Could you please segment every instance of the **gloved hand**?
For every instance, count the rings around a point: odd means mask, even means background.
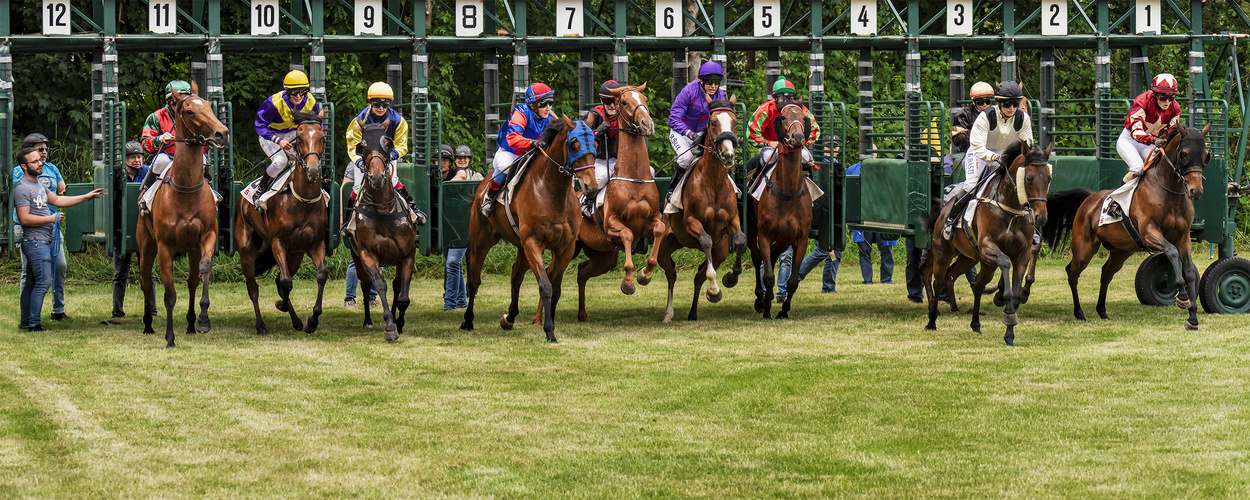
[[[390,152],[390,160],[394,161],[398,160],[400,156],[397,150],[392,149]]]
[[[531,141],[531,145],[533,149],[545,150],[548,146],[547,142],[541,139]]]
[[[1154,142],[1154,145],[1161,148],[1165,146],[1167,142],[1166,138],[1161,137],[1157,137]]]
[[[610,126],[608,122],[605,121],[598,126],[593,133],[597,136],[600,136],[609,130]]]
[[[425,226],[427,222],[427,217],[425,213],[419,209],[414,209],[416,216],[416,222],[415,220],[417,226]]]
[[[684,134],[688,139],[694,139],[696,135],[693,131],[692,131],[687,130]]]

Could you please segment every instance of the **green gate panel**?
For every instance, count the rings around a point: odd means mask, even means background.
[[[933,201],[932,195],[935,179],[932,173],[933,164],[923,161],[912,161],[907,163],[907,173],[908,189],[906,198],[908,202],[907,212],[901,224],[912,229],[915,236],[915,243],[917,248],[929,248],[931,239],[928,229],[923,227],[919,222],[932,209]],[[942,165],[938,162],[936,168],[940,171]]]
[[[1100,182],[1098,187],[1094,191],[1115,189],[1123,184],[1122,180],[1124,176],[1128,171],[1127,164],[1122,160],[1118,158],[1112,159],[1099,159]]]
[[[861,179],[861,175],[846,175],[843,181],[843,204],[845,208],[845,222],[851,224],[860,224],[863,220],[862,216]]]
[[[1230,212],[1229,199],[1227,194],[1228,182],[1226,159],[1220,158],[1213,158],[1204,169],[1203,194],[1201,198],[1193,202],[1195,211],[1193,226],[1196,238],[1217,244],[1224,242],[1236,229],[1231,212],[1235,212],[1235,207]],[[1237,199],[1233,198],[1233,204],[1237,204]]]
[[[888,229],[901,230],[905,228],[908,209],[908,166],[906,160],[888,159],[866,159],[861,162],[860,186],[861,218],[864,225]]]
[[[116,248],[123,253],[139,251],[136,239],[136,230],[138,222],[139,211],[138,202],[141,183],[125,183],[120,202],[120,236]]]
[[[1053,167],[1052,178],[1049,190],[1050,193],[1079,188],[1086,188],[1096,191],[1101,190],[1102,182],[1102,162],[1093,156],[1066,156],[1052,155],[1049,160]],[[1114,180],[1118,182],[1122,178],[1123,172]]]
[[[64,251],[75,252],[82,252],[84,240],[92,240],[92,236],[95,236],[95,224],[96,202],[86,202],[70,207],[61,209],[65,214],[65,222],[62,227],[65,243]],[[82,195],[96,189],[93,183],[73,183],[66,186],[65,195],[70,196]]]
[[[438,243],[437,250],[441,252],[451,248],[464,248],[469,246],[469,221],[472,211],[476,208],[473,203],[476,190],[482,181],[463,180],[442,182],[439,191],[439,199],[437,235]]]

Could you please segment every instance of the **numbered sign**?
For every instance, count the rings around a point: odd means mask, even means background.
[[[172,34],[176,32],[177,9],[175,0],[150,0],[148,5],[149,13],[149,31],[153,33],[159,33]]]
[[[1068,0],[1042,0],[1042,16],[1041,20],[1042,30],[1042,34],[1046,36],[1059,36],[1068,34],[1068,17],[1067,8]]]
[[[382,0],[355,0],[354,10],[355,24],[354,32],[356,36],[364,34],[382,35],[383,17],[382,4]]]
[[[684,24],[682,0],[656,0],[656,17],[655,21],[657,37],[678,37],[683,36]]]
[[[456,36],[462,36],[473,37],[481,35],[484,28],[484,4],[483,0],[457,0],[455,16],[456,20]]]
[[[44,35],[69,35],[71,31],[70,27],[71,21],[70,0],[43,0],[42,10],[43,24],[43,29],[42,31]]]
[[[1161,0],[1137,0],[1135,3],[1135,25],[1136,33],[1140,34],[1150,32],[1157,33],[1161,33]]]
[[[754,17],[755,21],[754,36],[780,36],[782,32],[781,26],[782,22],[781,15],[781,4],[780,0],[756,0],[754,3]]]
[[[278,0],[252,0],[250,9],[251,21],[251,35],[262,35],[277,34],[279,31],[279,12]]]
[[[973,0],[947,0],[947,35],[972,35],[974,23],[973,14]]]
[[[583,4],[581,0],[557,0],[556,4],[557,8],[556,14],[557,36],[584,36],[584,25]]]
[[[874,35],[877,31],[877,0],[851,0],[851,9],[850,16],[851,33],[857,35]]]

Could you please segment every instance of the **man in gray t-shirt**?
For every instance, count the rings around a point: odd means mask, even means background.
[[[54,224],[65,222],[65,213],[52,214],[48,203],[64,208],[99,197],[103,189],[97,189],[79,196],[61,196],[45,188],[38,178],[42,171],[43,161],[37,149],[28,147],[19,151],[17,156],[24,174],[14,188],[14,203],[18,219],[23,229],[23,239],[21,249],[26,258],[28,278],[22,288],[20,297],[21,307],[20,327],[32,331],[42,331],[41,318],[43,299],[52,281],[52,265]]]

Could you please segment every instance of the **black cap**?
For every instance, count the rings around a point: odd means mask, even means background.
[[[36,144],[41,143],[45,143],[50,142],[48,138],[42,134],[38,133],[31,133],[24,138],[22,144],[23,148],[34,146]]]
[[[454,159],[455,155],[454,151],[451,146],[444,144],[440,146],[440,157],[448,159]]]
[[[130,141],[125,143],[124,148],[124,155],[128,156],[136,154],[144,154],[140,143],[136,141]]]

